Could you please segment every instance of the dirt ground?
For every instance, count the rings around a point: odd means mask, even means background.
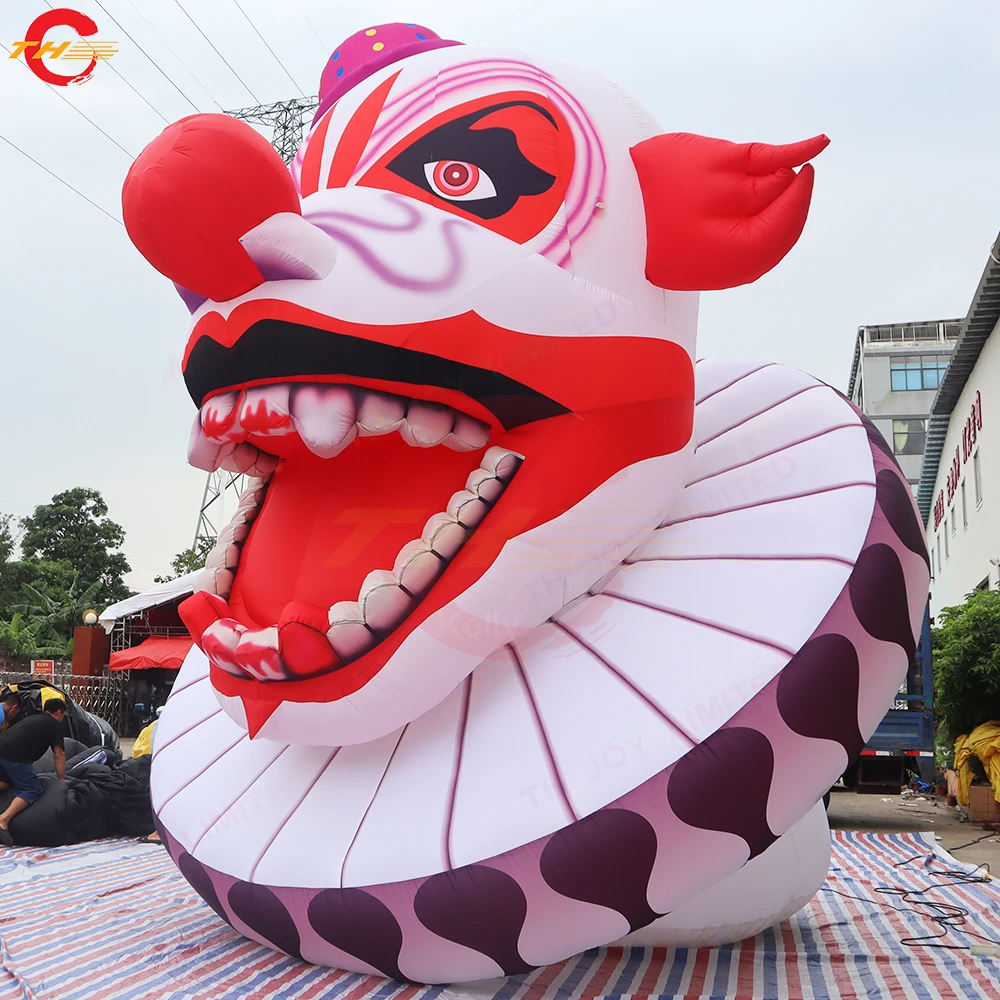
[[[836,785],[832,790],[828,813],[831,829],[870,832],[931,832],[939,836],[941,845],[959,860],[973,864],[989,863],[992,873],[1000,876],[1000,835],[994,827],[992,834],[979,823],[961,821],[959,812],[942,798],[927,796],[904,800],[898,795],[860,794]],[[978,843],[964,847],[979,837],[987,838]]]

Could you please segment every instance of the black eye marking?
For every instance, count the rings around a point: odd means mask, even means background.
[[[542,114],[558,129],[556,121],[545,108],[530,102],[513,101],[488,107],[439,126],[420,138],[396,156],[385,168],[391,172],[450,204],[459,204],[463,210],[486,220],[496,219],[507,213],[522,196],[543,194],[555,184],[556,177],[531,163],[519,150],[515,133],[508,128],[492,127],[478,130],[471,127],[481,119],[497,111],[511,107],[528,107]],[[440,161],[456,161],[474,164],[490,180],[496,193],[491,197],[468,200],[443,197],[433,189],[426,176],[425,165]]]

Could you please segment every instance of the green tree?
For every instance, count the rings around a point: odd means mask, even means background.
[[[932,632],[934,663],[936,711],[940,728],[948,740],[952,741],[984,722],[1000,719],[1000,591],[977,591],[968,595],[963,605],[942,609],[937,618],[939,625]]]
[[[38,643],[39,622],[29,622],[26,617],[19,612],[14,612],[9,621],[0,619],[0,648],[8,655],[14,657],[31,656],[35,653]]]
[[[24,534],[20,544],[24,561],[34,558],[53,563],[68,563],[78,575],[80,585],[85,591],[97,583],[96,602],[106,606],[130,596],[131,592],[122,579],[131,570],[125,556],[120,550],[125,537],[123,528],[108,518],[108,508],[100,492],[91,489],[78,487],[53,496],[50,503],[36,507],[34,512],[20,521]]]
[[[72,639],[75,628],[80,622],[81,611],[92,605],[101,587],[101,582],[97,581],[82,590],[78,589],[79,575],[74,573],[72,581],[68,587],[46,588],[43,580],[33,584],[25,584],[22,588],[29,602],[16,608],[15,614],[21,614],[34,629],[36,637],[36,651],[44,656],[62,657],[72,655]]]
[[[208,555],[215,545],[215,540],[201,535],[197,540],[196,547],[186,549],[176,555],[171,563],[172,575],[163,575],[154,577],[154,583],[165,583],[176,578],[204,567]]]
[[[15,541],[12,526],[13,519],[11,515],[4,514],[0,514],[0,567],[10,561],[14,553],[15,547]]]

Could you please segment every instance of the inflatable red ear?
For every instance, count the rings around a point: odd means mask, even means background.
[[[167,128],[145,148],[132,165],[122,191],[124,221],[132,242],[156,269],[182,287],[216,301],[225,301],[250,290],[266,280],[238,240],[269,217],[282,212],[300,213],[300,203],[290,172],[268,141],[247,124],[221,114],[202,114],[182,119]]]
[[[809,208],[814,176],[812,166],[806,165],[797,173],[792,169],[817,155],[830,143],[823,135],[794,144],[775,146],[758,143],[740,144],[691,134],[679,133],[655,136],[632,147],[631,152],[643,194],[647,232],[646,276],[655,286],[673,290],[716,290],[753,282],[775,266],[792,248],[802,232]]]

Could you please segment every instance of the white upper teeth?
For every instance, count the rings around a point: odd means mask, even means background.
[[[338,454],[351,443],[357,435],[357,412],[354,397],[348,388],[341,386],[302,385],[291,390],[291,410],[295,425],[303,441],[312,452],[322,458],[331,458]]]
[[[387,434],[396,430],[403,424],[406,414],[406,401],[397,397],[372,392],[363,394],[358,410],[358,418],[359,433],[363,436],[373,436]]]
[[[412,402],[409,407],[405,422],[400,429],[401,436],[412,446],[421,447],[432,447],[442,443],[451,432],[457,415],[450,408],[423,402]]]
[[[292,433],[289,405],[289,385],[279,384],[253,388],[247,391],[240,413],[239,421],[241,428],[252,434],[259,426],[267,426],[271,436]]]
[[[426,448],[442,445],[456,451],[475,451],[486,446],[490,433],[488,425],[441,404],[413,400],[352,386],[309,384],[276,384],[215,395],[203,405],[192,432],[188,452],[189,463],[208,472],[220,468],[261,477],[272,474],[278,459],[246,442],[246,437],[279,437],[297,432],[306,447],[320,458],[332,458],[345,449],[358,436],[380,436],[398,431],[410,446]]]
[[[232,421],[233,411],[244,394],[236,392],[227,392],[214,397],[204,404],[201,410],[202,423],[206,436],[212,440],[223,441],[232,439],[234,432],[238,430],[238,421]]]

